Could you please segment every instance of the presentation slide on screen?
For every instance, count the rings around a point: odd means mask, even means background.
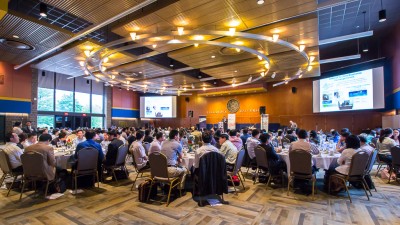
[[[176,117],[176,97],[172,96],[154,96],[150,97],[141,97],[141,117],[144,118],[172,118]]]
[[[372,69],[369,70],[361,71],[344,75],[328,78],[320,80],[320,111],[323,112],[337,111],[348,110],[371,109],[373,108],[373,88]]]

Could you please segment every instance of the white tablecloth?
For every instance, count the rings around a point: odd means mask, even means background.
[[[71,166],[68,162],[69,158],[73,155],[65,152],[55,152],[56,166],[57,167],[62,169],[66,169],[71,168]]]
[[[335,154],[334,156],[330,156],[327,154],[322,154],[319,156],[320,155],[315,155],[312,157],[313,163],[317,168],[325,169],[327,170],[332,162],[332,161],[337,160],[340,156],[342,154]],[[287,168],[288,173],[290,173],[290,162],[288,153],[284,153],[282,152],[277,154],[281,157],[282,161],[283,160],[286,162]]]
[[[187,167],[185,168],[189,169],[193,166],[194,162],[195,155],[193,154],[187,153],[186,156],[183,156],[181,165]]]

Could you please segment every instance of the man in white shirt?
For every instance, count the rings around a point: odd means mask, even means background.
[[[165,139],[164,134],[162,132],[158,132],[156,135],[156,139],[153,140],[153,142],[151,142],[150,147],[148,151],[148,155],[149,155],[155,152],[161,152],[161,146],[163,142]]]
[[[303,150],[309,152],[309,153],[314,155],[319,154],[319,151],[316,145],[311,143],[307,140],[308,136],[308,135],[307,131],[302,129],[302,130],[299,131],[298,136],[299,140],[292,142],[289,148],[289,151],[296,150]]]
[[[37,134],[35,133],[28,133],[27,138],[27,139],[24,143],[24,145],[23,143],[24,148],[29,147],[29,146],[37,143]]]
[[[254,151],[255,149],[260,143],[259,139],[260,133],[258,129],[254,129],[253,131],[252,129],[252,137],[248,138],[246,142],[248,154],[251,160],[255,162],[255,153]]]
[[[135,163],[138,170],[142,170],[145,169],[150,168],[150,166],[147,155],[143,146],[143,142],[144,136],[143,132],[139,131],[136,134],[136,141],[134,141],[130,147],[129,151],[131,152],[134,158]]]
[[[219,137],[219,142],[221,146],[220,150],[219,150],[221,154],[225,156],[227,166],[226,164],[226,166],[228,171],[232,171],[236,162],[238,151],[237,147],[229,140],[229,136],[226,134],[221,134],[220,139]]]
[[[81,143],[87,140],[86,139],[84,136],[83,130],[77,130],[76,135],[78,136],[73,140],[73,144],[76,146]]]
[[[6,144],[2,146],[0,146],[1,149],[3,149],[7,156],[11,165],[12,171],[17,172],[23,172],[21,159],[20,157],[23,153],[22,149],[20,149],[17,145],[18,142],[19,144],[19,138],[17,134],[12,132],[6,134],[5,138],[6,142]]]
[[[14,133],[18,135],[24,132],[23,131],[21,128],[21,122],[15,122],[14,127],[13,125],[12,133]]]

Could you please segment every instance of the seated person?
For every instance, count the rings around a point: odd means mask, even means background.
[[[318,136],[316,131],[315,130],[311,130],[309,135],[310,137],[310,142],[316,145],[319,145],[320,144],[320,140],[319,136]]]
[[[374,151],[374,148],[369,145],[367,139],[367,135],[360,135],[358,136],[360,140],[360,148],[362,151],[366,151],[369,155]]]
[[[289,129],[288,131],[287,129],[287,135],[286,133],[285,139],[289,140],[290,142],[291,143],[295,141],[297,141],[297,139],[296,134],[294,130]]]
[[[270,173],[273,174],[278,174],[280,170],[282,170],[286,172],[287,168],[286,163],[282,160],[281,160],[279,156],[276,152],[273,145],[271,143],[272,136],[267,133],[265,134],[261,134],[260,137],[261,144],[259,146],[263,148],[265,150],[267,157],[269,168],[268,168]]]
[[[242,149],[243,145],[242,139],[241,138],[237,136],[237,130],[235,129],[233,129],[229,131],[229,141],[233,143],[236,147],[239,152]]]
[[[121,140],[117,139],[117,133],[114,131],[109,131],[108,133],[108,137],[110,142],[108,145],[106,156],[104,163],[104,165],[109,166],[110,166],[114,165],[117,159],[118,148],[124,144]]]
[[[219,151],[221,154],[225,156],[226,162],[226,166],[228,171],[233,171],[236,161],[237,156],[239,151],[238,150],[236,146],[230,141],[229,140],[229,136],[226,134],[221,134],[220,139],[219,137],[219,142],[221,146],[221,147]]]
[[[0,147],[4,150],[4,151],[8,157],[9,161],[11,165],[11,168],[13,172],[21,172],[23,171],[22,164],[20,157],[23,153],[23,150],[17,146],[17,143],[19,143],[19,137],[16,133],[10,132],[6,134],[5,138],[6,144]]]
[[[180,184],[178,188],[180,189],[184,189],[184,187],[186,175],[188,173],[188,169],[178,165],[181,161],[183,156],[182,153],[182,147],[179,141],[179,134],[178,130],[171,130],[169,133],[169,139],[164,141],[162,146],[161,149],[161,153],[165,155],[167,157],[168,169],[168,173],[170,177],[180,177]]]
[[[59,132],[59,133],[58,137],[57,137],[51,141],[51,145],[53,145],[57,146],[58,144],[58,143],[62,142],[62,145],[65,145],[67,137],[67,133],[63,131]]]
[[[37,143],[37,133],[33,132],[29,133],[28,132],[27,139],[23,145],[24,145],[24,149],[25,148],[29,146]]]
[[[150,129],[146,129],[145,132],[145,136],[143,142],[152,143],[153,141],[153,137],[150,135],[151,131]]]
[[[48,134],[44,134],[40,135],[38,143],[27,147],[24,152],[31,152],[29,151],[36,152],[42,154],[44,163],[44,171],[48,180],[54,180],[55,176],[55,166],[56,162],[54,154],[54,150],[52,146],[49,145],[52,139],[51,135],[47,133]]]
[[[346,138],[352,134],[349,132],[347,132],[345,131],[340,134],[339,140],[336,146],[336,150],[341,153],[342,153],[343,150],[347,148],[346,145]]]
[[[158,132],[156,135],[156,137],[153,141],[152,143],[151,141],[150,147],[148,152],[149,156],[151,153],[157,152],[161,152],[161,148],[162,144],[165,139],[164,134],[162,132]]]
[[[204,131],[202,135],[202,139],[204,143],[201,147],[196,150],[195,155],[194,163],[193,167],[195,168],[195,172],[196,174],[196,170],[199,166],[200,158],[205,154],[209,152],[219,152],[219,151],[215,146],[211,145],[212,133],[208,131]]]
[[[26,133],[22,133],[18,135],[19,139],[19,143],[17,143],[17,145],[20,149],[24,149],[24,146],[27,140],[27,135]]]
[[[332,163],[330,168],[325,174],[325,187],[328,187],[329,183],[329,179],[332,174],[338,173],[344,175],[348,175],[351,163],[352,157],[355,154],[359,151],[360,151],[360,139],[355,135],[349,135],[346,139],[346,149],[344,149],[341,155],[337,160],[336,168]],[[342,181],[334,179],[331,183],[331,191],[335,193],[336,191],[336,193],[340,191],[344,188],[343,183]]]
[[[293,150],[301,150],[306,151],[313,155],[319,154],[319,150],[315,144],[311,143],[307,140],[308,136],[308,134],[306,130],[302,129],[298,131],[298,140],[294,142],[292,142],[289,148],[289,152]],[[314,162],[313,160],[313,173],[317,171],[318,169],[315,167]],[[289,171],[288,171],[289,173],[291,172]]]
[[[396,146],[396,145],[395,141],[391,138],[393,135],[393,131],[391,128],[387,128],[381,131],[381,135],[378,140],[376,145],[379,152],[378,156],[379,160],[388,164],[389,165],[393,164],[392,163],[392,156],[390,150],[392,147]]]
[[[133,156],[133,158],[135,161],[136,167],[139,171],[142,170],[150,168],[150,165],[145,150],[143,146],[144,135],[142,131],[138,131],[137,133],[136,131],[136,141],[133,142],[130,147],[129,150]]]
[[[254,150],[260,143],[258,139],[259,139],[260,133],[258,129],[253,129],[251,135],[252,135],[251,137],[247,139],[246,143],[248,154],[250,158],[254,164],[256,163],[255,158],[255,154]]]
[[[78,154],[81,149],[86,148],[93,148],[97,150],[98,152],[98,164],[97,162],[98,168],[98,172],[102,171],[101,168],[102,163],[104,159],[104,155],[101,147],[99,143],[98,143],[94,140],[96,136],[96,135],[95,131],[91,130],[85,132],[85,141],[77,145],[76,150],[74,156],[75,159],[78,159]]]
[[[84,142],[87,139],[85,139],[83,130],[77,130],[76,135],[77,137],[73,140],[73,144],[76,146],[80,143]]]

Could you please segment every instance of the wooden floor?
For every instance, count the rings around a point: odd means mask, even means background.
[[[363,192],[356,190],[351,190],[353,203],[349,202],[344,192],[337,196],[330,196],[319,190],[314,201],[309,196],[294,194],[286,195],[286,189],[278,188],[274,189],[270,188],[266,189],[265,184],[259,184],[253,185],[250,180],[246,180],[246,190],[236,195],[232,193],[225,195],[225,200],[229,201],[230,205],[198,207],[197,203],[192,200],[190,193],[173,201],[167,208],[164,204],[146,204],[138,202],[138,190],[130,191],[132,182],[128,180],[121,182],[119,187],[115,183],[101,184],[100,188],[89,189],[76,196],[67,191],[65,195],[55,200],[44,200],[42,196],[24,195],[22,201],[18,201],[19,193],[12,191],[9,197],[6,197],[7,190],[0,190],[0,224],[136,224],[308,224],[359,224],[363,225],[374,224],[400,224],[400,186],[395,182],[387,184],[379,178],[374,178],[378,191],[374,193],[369,202]],[[131,173],[130,178],[134,178],[135,174]]]

